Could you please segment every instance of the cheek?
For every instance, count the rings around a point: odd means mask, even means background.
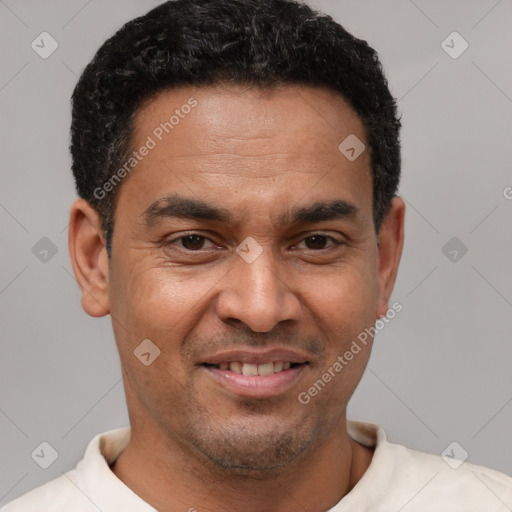
[[[326,336],[344,340],[351,336],[356,336],[359,332],[375,322],[375,314],[378,296],[376,273],[372,266],[348,266],[339,270],[328,277],[319,281],[315,279],[303,279],[304,289],[308,291],[305,297],[305,307],[314,314],[316,318],[315,322],[320,328],[325,329]]]
[[[199,325],[208,314],[208,308],[214,308],[212,298],[218,294],[222,294],[223,278],[228,273],[226,267],[196,267],[188,269],[169,266],[164,268],[159,263],[142,261],[130,265],[125,259],[124,265],[115,264],[110,283],[111,312],[115,330],[118,323],[116,337],[125,350],[133,350],[143,339],[150,339],[161,349],[172,352],[178,351],[182,340]],[[326,268],[289,274],[289,289],[302,301],[305,315],[303,321],[314,323],[312,327],[323,331],[326,338],[334,341],[336,345],[351,336],[355,336],[368,325],[373,325],[377,299],[376,270],[367,254],[362,254],[335,268]]]
[[[191,368],[183,364],[180,354],[180,349],[184,340],[197,323],[201,313],[199,300],[212,286],[209,282],[181,279],[173,269],[151,268],[146,267],[142,272],[135,267],[125,276],[117,275],[115,281],[121,285],[115,290],[112,313],[116,341],[124,368],[129,375],[127,394],[131,394],[131,400],[142,402],[148,410],[167,411],[184,406],[183,389]],[[143,354],[151,354],[144,360]]]
[[[134,284],[135,293],[139,298],[138,303],[132,306],[142,309],[149,314],[161,320],[163,324],[175,324],[176,326],[198,321],[199,317],[205,315],[213,297],[222,292],[223,286],[223,279],[229,271],[229,267],[220,265],[202,268],[198,266],[188,269],[176,269],[171,267],[167,269],[157,268],[147,272],[145,277]]]
[[[151,340],[161,351],[160,362],[178,372],[180,368],[179,351],[184,339],[197,327],[208,306],[207,297],[214,293],[215,286],[221,278],[217,272],[203,272],[197,269],[193,277],[190,271],[186,276],[176,268],[146,267],[142,272],[134,268],[126,276],[117,276],[116,281],[122,285],[113,292],[112,309],[113,323],[122,358],[124,352],[126,363],[131,364],[129,360],[135,348],[145,339]]]
[[[310,395],[317,393],[320,403],[347,403],[362,375],[370,357],[372,340],[370,328],[374,326],[377,301],[377,290],[375,272],[369,267],[357,266],[347,267],[321,284],[311,284],[306,307],[314,317],[313,322],[321,330],[326,342],[325,358],[320,362],[318,368],[312,368]]]

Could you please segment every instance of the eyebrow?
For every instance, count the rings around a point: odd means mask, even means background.
[[[228,209],[212,205],[202,200],[194,199],[176,195],[171,195],[159,199],[143,212],[144,220],[149,228],[165,218],[191,219],[215,221],[228,224],[233,222],[233,217]],[[317,201],[312,204],[291,209],[278,217],[277,225],[289,225],[313,223],[334,220],[355,220],[360,218],[360,210],[354,205],[342,199],[328,201]]]

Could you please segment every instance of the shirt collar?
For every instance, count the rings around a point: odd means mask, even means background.
[[[76,484],[85,495],[101,510],[105,512],[116,510],[130,510],[130,512],[156,512],[156,510],[136,494],[119,479],[109,467],[119,456],[126,447],[130,439],[131,428],[127,427],[108,431],[98,435],[90,442],[83,459],[78,465],[75,472]],[[394,459],[389,452],[390,443],[387,442],[386,435],[383,429],[373,424],[353,421],[347,421],[347,429],[350,437],[356,441],[368,447],[375,448],[371,464],[363,476],[353,489],[330,511],[339,512],[350,510],[361,512],[374,509],[378,504],[381,498],[380,493],[388,489],[396,469]]]

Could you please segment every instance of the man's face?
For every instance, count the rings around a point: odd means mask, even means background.
[[[379,278],[379,255],[372,215],[372,184],[369,148],[351,162],[337,147],[350,134],[367,143],[362,123],[343,100],[327,90],[288,86],[282,89],[262,92],[237,86],[229,88],[188,88],[168,90],[147,103],[138,113],[132,149],[146,145],[149,135],[156,144],[120,186],[108,280],[108,302],[125,376],[126,392],[133,428],[157,428],[171,443],[226,468],[270,469],[287,463],[317,446],[343,424],[345,409],[368,361],[370,344],[365,347],[306,405],[298,400],[299,393],[307,391],[375,320],[386,299]],[[151,340],[161,353],[148,367],[133,354],[143,340]],[[193,97],[198,103],[167,133],[157,128]]]

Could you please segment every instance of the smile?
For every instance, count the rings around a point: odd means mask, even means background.
[[[204,365],[207,374],[225,390],[232,394],[242,397],[259,399],[276,397],[284,395],[288,392],[296,385],[304,371],[308,368],[308,364],[297,364],[287,369],[283,369],[279,372],[266,375],[237,373],[233,371],[220,369],[220,367],[209,365]],[[246,371],[254,372],[253,367],[258,365],[246,364],[247,367]]]
[[[241,374],[247,376],[260,376],[265,377],[288,370],[293,366],[294,367],[301,363],[293,363],[289,361],[271,361],[259,364],[255,363],[250,363],[239,361],[232,361],[230,362],[222,362],[217,365],[205,365],[215,367],[221,370],[229,371],[237,374]]]

